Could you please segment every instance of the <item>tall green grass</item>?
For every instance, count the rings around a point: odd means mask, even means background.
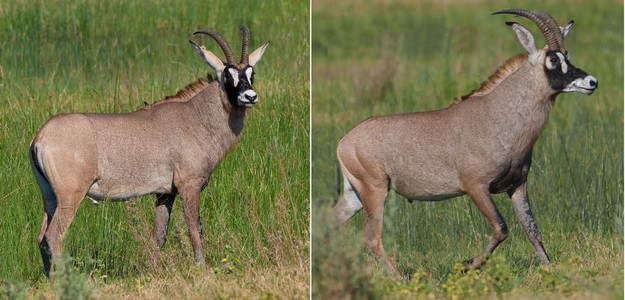
[[[251,46],[254,50],[268,40],[272,41],[256,69],[255,89],[261,98],[259,104],[250,111],[244,134],[239,146],[223,161],[213,174],[209,185],[202,194],[200,212],[205,236],[204,247],[208,266],[218,273],[226,271],[224,259],[237,257],[240,270],[281,266],[308,266],[309,163],[309,4],[305,1],[281,1],[243,2],[210,0],[206,1],[39,1],[0,1],[0,8],[0,183],[0,281],[8,279],[34,283],[45,280],[37,240],[43,214],[41,197],[29,165],[27,154],[29,142],[45,121],[55,114],[73,112],[128,112],[175,93],[211,70],[187,42],[196,29],[210,28],[222,33],[238,58],[240,50],[239,26],[245,24],[251,29]],[[106,282],[152,272],[147,266],[154,207],[154,196],[121,203],[105,202],[96,207],[89,201],[83,201],[64,241],[64,250],[74,258],[73,266],[80,272],[90,273]],[[176,201],[162,260],[166,270],[187,270],[193,260],[181,208]],[[202,43],[223,58],[222,52],[214,41],[205,38]]]
[[[513,1],[501,2],[485,0],[453,2],[422,1],[418,2],[396,1],[342,2],[318,1],[313,5],[312,40],[313,67],[312,110],[312,279],[313,297],[425,297],[429,295],[451,297],[522,295],[531,298],[538,295],[573,296],[622,296],[623,228],[623,4],[617,1],[575,1],[564,4],[557,1]],[[563,94],[559,96],[544,131],[534,147],[533,162],[528,182],[528,188],[535,217],[542,232],[546,249],[554,263],[554,269],[543,271],[507,197],[499,194],[494,199],[512,233],[495,252],[497,263],[482,272],[510,274],[510,280],[496,284],[483,274],[474,279],[456,275],[455,264],[472,257],[484,248],[493,229],[467,196],[439,202],[410,202],[391,191],[386,203],[383,241],[388,254],[396,260],[399,269],[406,275],[414,275],[412,281],[401,283],[390,282],[361,244],[362,213],[358,213],[343,230],[333,232],[326,229],[328,211],[337,197],[337,179],[336,144],[351,128],[368,116],[437,109],[450,105],[455,98],[469,93],[509,58],[524,51],[513,32],[504,22],[512,20],[512,16],[490,16],[493,12],[511,8],[548,11],[561,25],[573,19],[575,23],[565,43],[572,56],[572,63],[599,79],[599,88],[593,95]],[[516,22],[524,23],[533,33],[539,46],[544,45],[544,39],[535,25],[519,17]],[[487,288],[486,293],[458,294],[464,285],[476,287],[481,281]]]

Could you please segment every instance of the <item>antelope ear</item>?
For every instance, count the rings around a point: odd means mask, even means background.
[[[514,22],[506,22],[506,24],[512,27],[516,34],[519,41],[528,53],[528,58],[531,64],[534,65],[536,64],[538,55],[539,53],[534,41],[534,37],[526,28],[519,24]]]
[[[200,46],[190,39],[189,41],[191,44],[200,54],[204,60],[209,66],[215,70],[217,79],[221,82],[221,74],[225,68],[225,64],[214,54],[203,46]]]
[[[570,29],[574,23],[574,22],[572,19],[569,23],[564,26],[561,27],[562,38],[563,40],[564,41],[566,37],[567,36]]]
[[[269,41],[268,40],[265,44],[257,49],[249,55],[249,65],[253,67],[256,65],[261,58],[265,50],[269,43]]]

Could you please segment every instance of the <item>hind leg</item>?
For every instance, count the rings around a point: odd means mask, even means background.
[[[156,267],[159,266],[160,253],[164,244],[167,239],[168,226],[172,209],[176,195],[166,195],[161,194],[157,196],[154,222],[153,241],[153,251],[150,260],[152,267]]]
[[[46,276],[49,277],[52,265],[51,260],[51,250],[45,235],[56,210],[57,204],[56,196],[49,182],[40,169],[34,159],[34,156],[31,150],[31,166],[41,192],[44,206],[44,214],[39,236],[38,237],[38,243],[44,266],[44,271]]]
[[[51,265],[51,258],[50,249],[46,239],[44,237],[46,231],[52,218],[48,212],[44,212],[43,220],[42,224],[38,238],[38,243],[44,266],[44,271],[46,276],[49,277],[50,273]]]
[[[363,189],[362,197],[365,214],[364,227],[362,237],[362,241],[365,246],[378,262],[382,263],[388,272],[399,277],[402,277],[395,265],[385,252],[382,239],[384,205],[388,193],[387,184],[383,184],[376,186],[369,185]]]
[[[357,212],[363,208],[362,202],[358,193],[353,186],[349,181],[347,175],[345,171],[343,171],[344,185],[344,192],[342,196],[334,207],[332,212],[333,216],[334,225],[337,226],[344,223],[357,213]]]
[[[400,277],[401,276],[394,263],[387,255],[384,249],[382,238],[384,210],[385,201],[388,194],[388,179],[384,176],[372,176],[362,181],[352,177],[353,186],[362,192],[359,194],[364,210],[364,227],[362,235],[362,241],[367,250],[373,255],[376,260],[384,266],[388,273]]]
[[[44,258],[44,267],[46,267],[46,273],[48,277],[52,269],[49,264],[50,256],[55,264],[59,265],[60,261],[59,260],[62,249],[62,244],[63,238],[73,220],[78,208],[80,202],[86,193],[78,192],[70,192],[68,193],[60,193],[57,197],[60,203],[56,208],[55,212],[51,215],[51,219],[47,227],[46,231],[40,244],[40,249],[42,253],[47,255],[48,262],[48,266],[45,265],[46,258]]]
[[[54,213],[56,209],[56,196],[52,193],[46,193],[42,191],[44,206],[44,214],[39,236],[38,237],[38,243],[40,250],[44,266],[44,270],[47,277],[49,277],[49,273],[51,268],[51,253],[49,245],[47,239],[45,239],[45,234],[53,217]]]
[[[57,196],[48,181],[40,173],[35,172],[42,194],[45,210],[38,240],[41,255],[44,266],[45,275],[49,278],[53,267],[53,261],[58,264],[58,259],[62,249],[62,238],[70,225],[76,213],[79,204],[87,192],[75,192],[61,193]]]

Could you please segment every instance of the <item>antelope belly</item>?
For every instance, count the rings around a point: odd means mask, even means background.
[[[408,181],[402,180],[391,180],[391,188],[401,195],[412,201],[414,200],[421,201],[439,201],[463,195],[464,193],[453,183],[441,181],[425,180],[412,180]]]
[[[431,194],[411,195],[406,195],[407,198],[411,201],[438,201],[447,199],[463,195],[465,193],[461,192],[456,192],[458,193],[435,194]]]
[[[96,205],[98,201],[108,200],[109,201],[124,201],[150,194],[159,193],[166,194],[171,193],[173,189],[172,180],[163,178],[159,180],[155,179],[147,182],[137,183],[119,181],[115,183],[108,181],[100,180],[95,182],[90,188],[86,196],[90,198]]]

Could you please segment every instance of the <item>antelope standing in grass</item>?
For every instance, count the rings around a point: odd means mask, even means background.
[[[191,44],[216,73],[216,80],[198,80],[175,94],[138,111],[116,114],[96,114],[76,113],[53,116],[37,133],[30,145],[30,162],[43,197],[45,211],[38,240],[46,275],[50,275],[51,257],[56,261],[62,249],[62,240],[76,213],[80,202],[86,196],[96,203],[103,200],[122,201],[149,194],[156,194],[156,206],[151,265],[158,266],[161,248],[165,242],[170,215],[175,197],[179,193],[196,263],[204,264],[199,207],[200,192],[207,186],[211,174],[218,164],[240,140],[247,112],[259,99],[252,87],[255,66],[261,58],[269,42],[249,54],[249,29],[242,25],[242,48],[241,61],[237,64],[231,50],[222,37],[214,31],[200,30],[193,34],[205,34],[215,39],[225,54],[227,62],[222,62],[215,54],[190,40]]]
[[[368,118],[350,131],[338,144],[337,154],[344,180],[344,192],[332,211],[338,224],[344,223],[363,207],[365,222],[362,239],[365,246],[390,273],[400,275],[396,267],[383,250],[382,234],[384,204],[390,187],[410,200],[435,201],[468,194],[493,227],[494,233],[485,249],[474,258],[464,262],[465,269],[480,268],[485,255],[492,252],[508,235],[508,230],[490,195],[506,192],[510,197],[517,215],[539,257],[546,263],[551,262],[543,247],[541,235],[530,209],[526,184],[530,166],[533,146],[544,126],[557,95],[563,92],[579,92],[591,95],[598,85],[596,78],[570,64],[570,54],[565,50],[563,41],[574,21],[561,28],[547,13],[513,9],[498,12],[494,14],[513,14],[525,17],[536,23],[546,38],[547,46],[537,50],[532,34],[520,24],[508,22],[528,54],[512,58],[503,65],[478,88],[446,108],[434,111],[401,114]]]

